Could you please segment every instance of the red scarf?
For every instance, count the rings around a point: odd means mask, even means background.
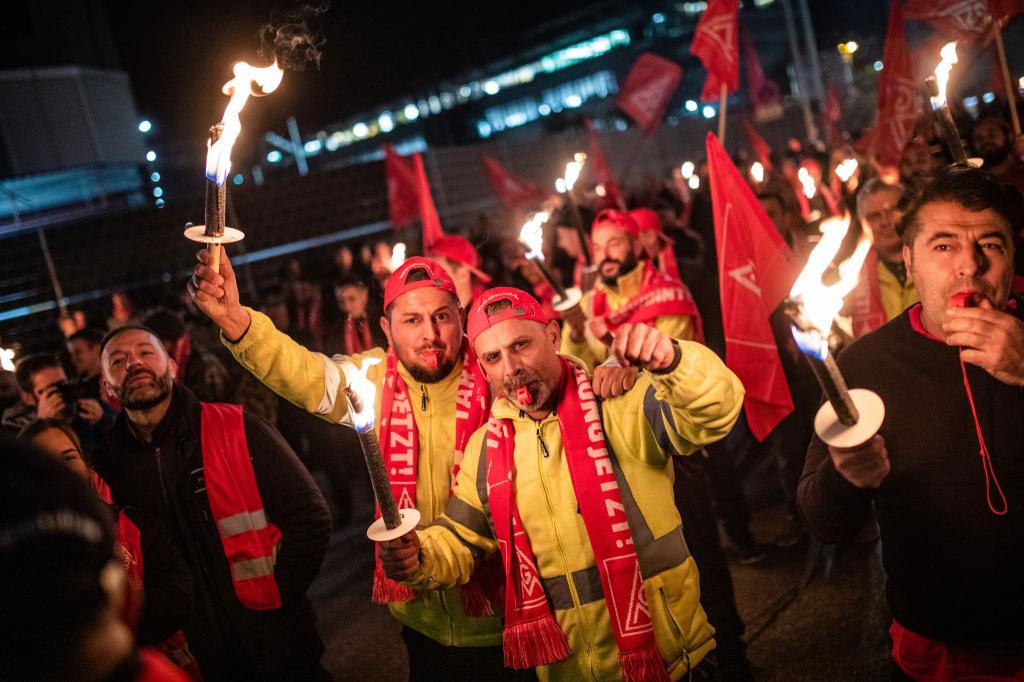
[[[847,304],[852,320],[852,328],[854,339],[859,338],[880,327],[888,321],[882,297],[878,271],[879,262],[877,252],[872,248],[869,252],[862,267],[858,283],[847,299]]]
[[[396,502],[400,508],[415,508],[418,461],[418,435],[413,407],[405,381],[397,371],[398,359],[393,349],[389,349],[386,358],[386,371],[383,386],[379,440]],[[463,365],[456,397],[454,460],[452,475],[452,489],[463,457],[463,452],[470,436],[484,421],[490,409],[490,391],[486,380],[467,341],[463,340]],[[377,550],[372,598],[375,603],[403,602],[412,600],[416,595],[412,589],[386,577]],[[462,590],[465,609],[468,615],[489,615],[490,605],[479,582],[473,579]],[[380,518],[379,507],[375,515]]]
[[[696,340],[703,342],[703,335],[701,318],[691,293],[686,285],[679,281],[674,281],[662,273],[649,261],[643,261],[644,270],[639,293],[631,298],[625,306],[615,311],[609,311],[606,292],[602,289],[595,286],[592,309],[592,318],[602,318],[609,331],[613,333],[624,323],[651,323],[659,317],[672,315],[689,316],[694,320]]]
[[[368,320],[364,317],[360,319],[361,324],[357,325],[356,320],[351,316],[347,316],[344,325],[343,349],[342,352],[346,355],[354,355],[370,350],[373,346],[370,328]]]
[[[678,263],[673,245],[665,243],[657,254],[656,259],[659,271],[664,275],[671,280],[682,283],[682,278],[678,267]]]
[[[669,678],[655,641],[646,592],[607,445],[595,396],[587,375],[575,365],[562,358],[562,386],[557,409],[566,461],[600,576],[624,679],[628,682],[665,681]],[[511,421],[491,419],[488,425],[488,479],[489,500],[499,548],[504,562],[506,578],[505,623],[503,642],[505,666],[520,669],[550,664],[569,657],[568,643],[551,612],[514,495],[514,427]]]

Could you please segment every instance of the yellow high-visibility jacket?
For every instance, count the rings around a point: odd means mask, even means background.
[[[222,336],[222,340],[239,362],[276,393],[300,407],[332,423],[339,423],[348,409],[344,395],[345,377],[340,367],[344,361],[360,366],[365,358],[377,358],[382,362],[368,368],[367,377],[376,385],[375,413],[379,418],[386,366],[384,349],[377,348],[358,355],[329,357],[308,350],[275,328],[269,317],[248,308],[252,323],[239,343],[232,343]],[[419,445],[416,497],[416,506],[422,517],[421,524],[427,525],[443,512],[450,496],[454,456],[456,395],[462,367],[461,359],[447,377],[436,383],[424,384],[414,379],[400,361],[397,368],[407,386],[414,411]],[[467,616],[462,607],[460,588],[421,592],[413,601],[389,605],[392,614],[405,625],[446,646],[493,646],[501,643],[501,622],[498,616],[478,618]],[[379,435],[380,418],[374,423]]]
[[[899,280],[882,261],[880,256],[877,268],[881,298],[887,321],[896,317],[909,307],[921,299],[913,282],[908,277],[902,285]]]
[[[562,329],[561,353],[581,359],[590,371],[608,358],[608,348],[592,334],[588,324],[583,341],[577,342],[572,340],[570,326],[565,322]],[[623,307],[634,297],[639,294],[643,278],[644,268],[641,264],[632,271],[617,279],[617,287],[611,288],[598,279],[594,286],[606,293],[609,310],[616,311]],[[667,336],[682,340],[695,340],[695,328],[691,316],[667,315],[657,318],[653,326]],[[583,297],[580,304],[587,318],[591,319],[594,291],[588,291]]]
[[[680,365],[664,376],[642,371],[634,387],[624,395],[602,402],[604,429],[613,459],[645,583],[657,645],[672,679],[679,679],[714,648],[713,632],[699,601],[699,576],[682,534],[682,522],[674,501],[672,455],[684,455],[725,436],[737,420],[745,393],[740,382],[713,352],[698,343],[682,341]],[[514,427],[515,498],[554,614],[569,642],[570,656],[563,661],[536,669],[541,680],[621,680],[617,649],[595,560],[565,459],[558,417],[554,412],[538,423],[501,397],[492,406],[493,417],[512,420]],[[454,495],[443,517],[420,533],[421,566],[407,583],[417,588],[443,588],[465,583],[481,560],[497,551],[487,499],[485,451],[486,426],[471,436],[458,477]]]

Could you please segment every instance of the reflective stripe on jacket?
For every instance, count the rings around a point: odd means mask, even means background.
[[[743,390],[737,377],[704,345],[683,341],[680,366],[665,376],[642,372],[636,384],[627,394],[603,402],[602,415],[607,441],[615,455],[616,469],[645,583],[657,644],[671,677],[677,680],[714,648],[713,631],[699,602],[699,580],[696,566],[683,539],[680,515],[674,505],[672,455],[685,455],[728,434],[742,408]],[[547,594],[572,652],[568,659],[536,671],[542,680],[613,680],[621,678],[617,651],[597,567],[566,464],[557,413],[536,422],[502,397],[493,404],[493,417],[512,420],[515,430],[515,481],[516,499]],[[441,587],[464,583],[482,558],[497,551],[486,501],[486,462],[481,462],[486,429],[480,429],[470,438],[453,498],[445,514],[420,534],[423,563],[410,583],[416,587]]]

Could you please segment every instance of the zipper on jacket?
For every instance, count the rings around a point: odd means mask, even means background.
[[[549,457],[550,453],[542,436],[541,427],[540,429],[541,423],[539,422],[535,422],[536,434],[540,449],[544,457],[547,458]]]
[[[170,500],[163,474],[161,459],[161,450],[158,446],[155,450],[155,455],[158,477],[164,502],[168,507],[172,506]]]
[[[421,395],[421,411],[425,412],[427,408],[427,393],[424,384],[420,383]]]

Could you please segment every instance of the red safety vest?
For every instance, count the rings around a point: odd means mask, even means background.
[[[248,450],[241,405],[202,402],[201,425],[201,443],[207,496],[229,565],[236,595],[242,604],[253,610],[269,610],[281,607],[281,598],[274,576],[274,567],[281,534],[278,527],[268,521],[257,485]]]

